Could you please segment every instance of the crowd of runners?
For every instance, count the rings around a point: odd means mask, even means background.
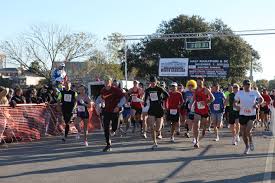
[[[111,77],[104,77],[105,85],[94,102],[96,107],[96,111],[100,114],[106,142],[106,146],[103,150],[104,152],[112,150],[111,137],[119,133],[126,135],[131,127],[132,133],[139,131],[142,137],[146,139],[150,135],[152,139],[152,150],[158,149],[158,140],[162,140],[162,132],[165,126],[169,126],[170,138],[172,144],[176,141],[175,137],[182,135],[188,138],[192,141],[194,148],[199,148],[206,133],[213,128],[215,136],[213,140],[217,142],[220,140],[220,128],[229,127],[232,134],[232,145],[238,145],[241,140],[240,135],[245,145],[244,155],[255,149],[255,145],[253,141],[252,134],[253,129],[259,126],[268,132],[270,123],[270,108],[273,104],[275,100],[275,92],[268,92],[265,88],[258,92],[257,88],[252,88],[252,83],[248,80],[244,80],[241,86],[237,84],[230,85],[225,89],[221,89],[218,83],[213,83],[210,87],[204,85],[204,78],[196,78],[196,80],[189,80],[185,86],[179,83],[173,82],[166,87],[164,83],[158,81],[156,77],[151,76],[147,86],[137,81],[133,81],[133,88],[129,89],[121,89]],[[62,140],[65,144],[69,131],[71,122],[73,121],[78,132],[75,138],[80,139],[81,130],[79,122],[83,122],[84,132],[84,145],[88,147],[87,131],[87,127],[89,116],[89,110],[92,106],[92,101],[86,92],[86,87],[81,85],[73,89],[70,82],[66,82],[63,90],[58,93],[54,99],[60,106],[65,124],[65,132]],[[10,101],[10,105],[15,105],[20,98],[16,97],[22,91],[16,90],[14,97]],[[77,118],[72,119],[75,113]],[[180,132],[184,129],[184,133]]]

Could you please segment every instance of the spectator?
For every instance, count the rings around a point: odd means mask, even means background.
[[[8,105],[8,100],[6,96],[7,96],[8,92],[9,91],[5,88],[1,86],[0,87],[0,105]]]
[[[34,88],[32,88],[27,91],[26,100],[27,103],[32,103],[37,104],[43,102],[42,100],[37,97],[37,90]]]
[[[11,99],[10,105],[13,107],[14,107],[18,104],[22,104],[26,103],[25,97],[23,96],[23,92],[21,88],[15,88],[14,93],[14,95]]]

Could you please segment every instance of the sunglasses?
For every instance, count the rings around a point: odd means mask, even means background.
[[[194,87],[194,85],[188,85],[188,87]]]

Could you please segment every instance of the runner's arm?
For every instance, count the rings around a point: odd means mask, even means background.
[[[211,99],[207,102],[210,104],[215,100],[215,98],[212,93],[211,93],[209,89],[205,88],[206,95],[207,94],[210,98]]]

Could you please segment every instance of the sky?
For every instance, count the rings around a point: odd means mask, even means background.
[[[25,32],[33,25],[46,24],[54,24],[68,27],[71,30],[76,32],[80,31],[87,32],[94,34],[100,39],[102,39],[113,32],[119,32],[123,34],[149,34],[154,33],[162,21],[168,21],[176,17],[181,14],[190,15],[199,15],[209,21],[213,21],[217,18],[221,19],[230,27],[235,31],[241,30],[264,29],[275,29],[275,0],[176,0],[7,0],[0,0],[1,7],[0,16],[1,27],[0,28],[0,40],[9,40],[17,37],[20,33]],[[274,58],[275,35],[267,36],[251,36],[243,38],[258,51],[261,57],[261,61],[263,68],[263,72],[254,74],[254,79],[273,79],[275,75],[273,62]]]

